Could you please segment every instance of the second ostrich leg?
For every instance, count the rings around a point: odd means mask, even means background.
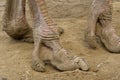
[[[112,2],[111,4],[112,0],[105,0],[104,7],[103,6],[104,9],[102,13],[100,13],[98,20],[98,22],[100,26],[97,27],[96,35],[100,37],[101,42],[105,45],[106,49],[111,52],[118,53],[120,52],[120,38],[116,33],[116,32],[112,24]]]
[[[24,40],[28,42],[33,42],[33,38],[32,35],[33,37],[32,32],[32,30],[29,26],[26,19],[25,12],[25,4],[26,0],[6,0],[6,4],[3,20],[3,30],[11,37],[15,39],[22,40]]]
[[[108,51],[113,52],[120,52],[120,37],[117,35],[115,30],[113,26],[112,25],[112,3],[111,5],[112,0],[94,0],[92,6],[92,10],[90,12],[91,14],[90,15],[91,17],[89,19],[88,24],[89,22],[88,31],[87,37],[86,40],[88,41],[92,41],[91,42],[89,42],[89,45],[92,46],[96,47],[96,45],[92,45],[94,44],[96,44],[95,37],[93,40],[92,36],[97,36],[99,37],[101,41],[104,45]],[[89,38],[88,36],[89,34],[90,36]],[[97,24],[98,22],[99,26]],[[90,43],[92,42],[92,44]]]
[[[81,68],[83,70],[88,70],[88,67],[84,60],[79,57],[76,57],[70,56],[66,50],[60,45],[59,40],[59,34],[57,30],[56,26],[53,22],[49,16],[46,8],[45,1],[43,0],[31,0],[27,1],[29,2],[30,9],[33,16],[33,24],[34,22],[33,26],[34,26],[33,32],[34,40],[34,44],[33,59],[32,68],[37,71],[43,71],[45,70],[43,62],[39,59],[38,54],[39,56],[39,51],[41,43],[43,43],[47,46],[52,49],[53,53],[53,58],[50,60],[52,65],[59,69],[60,70],[65,71],[77,69]]]

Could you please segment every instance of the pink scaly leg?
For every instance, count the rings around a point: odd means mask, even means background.
[[[59,34],[53,22],[49,16],[48,17],[48,13],[46,9],[45,2],[44,0],[29,0],[29,4],[31,11],[33,15],[33,21],[34,25],[32,26],[34,26],[33,33],[34,38],[34,42],[40,47],[40,43],[42,42],[43,43],[47,46],[51,48],[53,51],[53,58],[50,60],[52,65],[59,69],[60,70],[65,71],[77,69],[81,68],[83,70],[88,70],[88,67],[84,60],[79,57],[74,57],[69,55],[67,51],[62,47],[61,46],[59,43]],[[39,71],[41,70],[41,65],[42,63],[38,61],[37,62],[38,65],[39,63],[39,66],[34,65],[34,61],[35,63],[34,59],[38,58],[39,50],[39,48],[35,48],[38,46],[34,45],[33,57],[33,63],[32,65],[34,70]],[[69,65],[66,65],[67,64]]]

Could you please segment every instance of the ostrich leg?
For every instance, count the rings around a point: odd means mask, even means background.
[[[59,34],[57,30],[56,26],[51,19],[48,14],[48,13],[46,9],[45,2],[44,0],[31,0],[27,1],[29,2],[30,9],[33,16],[33,21],[34,25],[33,23],[34,28],[33,31],[34,40],[35,46],[34,44],[33,59],[32,68],[37,71],[40,71],[42,67],[43,70],[43,62],[41,62],[39,58],[38,59],[40,44],[43,43],[47,46],[51,48],[53,51],[53,58],[50,60],[52,65],[59,69],[60,70],[64,71],[68,70],[72,70],[80,68],[83,70],[88,70],[88,67],[84,60],[79,57],[74,57],[69,55],[67,51],[59,44]],[[37,47],[38,45],[39,47]],[[38,61],[35,61],[36,60]]]
[[[98,36],[99,37],[101,41],[104,45],[108,51],[113,52],[120,52],[120,39],[117,34],[116,34],[114,29],[112,25],[112,14],[111,10],[112,12],[112,7],[111,0],[94,0],[92,6],[92,10],[91,8],[90,14],[92,14],[88,21],[89,25],[87,30],[89,34],[87,34],[87,36],[86,40],[89,41],[89,45],[91,46],[92,44],[92,47],[96,47],[97,46],[93,44],[96,44],[95,38],[91,37],[87,37],[90,35],[91,36],[96,36],[94,37]],[[98,25],[99,23],[99,27]]]
[[[118,53],[116,52],[120,52],[120,37],[117,35],[115,30],[113,26],[112,25],[112,7],[111,0],[105,0],[105,3],[101,6],[105,6],[102,8],[104,9],[102,13],[100,15],[98,19],[98,23],[99,23],[101,27],[98,27],[97,31],[98,30],[97,32],[99,37],[100,37],[101,41],[105,46],[108,51]]]
[[[26,20],[25,11],[25,4],[26,0],[6,0],[6,6],[3,19],[3,30],[11,37],[15,39],[28,41],[29,42],[33,42],[32,38],[33,40],[32,34],[32,30],[29,26]]]
[[[96,38],[95,30],[96,32],[96,24],[98,20],[99,15],[101,10],[98,11],[97,9],[99,8],[94,6],[95,5],[100,5],[98,4],[94,4],[94,1],[93,3],[89,13],[88,22],[88,26],[86,30],[85,37],[85,41],[88,43],[89,47],[94,48],[92,49],[96,49],[97,45]]]

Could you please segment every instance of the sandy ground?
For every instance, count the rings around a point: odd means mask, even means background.
[[[0,29],[0,76],[8,78],[8,80],[120,80],[120,54],[114,54],[107,51],[99,45],[98,44],[98,48],[95,50],[90,49],[84,41],[84,36],[85,30],[87,25],[86,18],[66,18],[62,19],[55,19],[55,22],[61,27],[65,30],[65,33],[61,36],[60,41],[63,46],[70,52],[75,55],[77,55],[86,58],[90,66],[90,70],[87,72],[82,71],[78,70],[72,71],[61,72],[48,65],[46,65],[46,69],[47,71],[43,73],[32,70],[30,66],[31,60],[31,55],[33,48],[33,44],[17,41],[12,39],[4,32],[3,32],[1,26]],[[114,25],[117,32],[119,36],[120,34],[120,2],[116,2],[114,3],[113,18],[113,27]],[[47,57],[45,56],[50,56],[51,52],[49,49],[43,46],[42,47],[41,51],[42,59],[44,59]]]

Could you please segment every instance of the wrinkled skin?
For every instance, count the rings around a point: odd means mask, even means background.
[[[115,31],[112,25],[112,7],[111,0],[94,0],[92,4],[92,5],[88,21],[88,25],[89,25],[87,29],[86,35],[85,37],[87,42],[91,48],[95,49],[97,47],[97,43],[96,39],[98,39],[99,38],[100,40],[104,45],[108,51],[117,53],[120,52],[120,39],[115,32]],[[99,37],[97,38],[95,37]]]
[[[33,42],[32,37],[33,37],[32,34],[33,36],[32,32],[32,28],[30,28],[27,22],[25,15],[25,0],[17,0],[19,1],[15,0],[7,0],[6,2],[6,6],[4,15],[3,20],[3,30],[11,37],[15,39],[28,41],[29,42]]]
[[[6,4],[7,4],[4,15],[3,24],[3,30],[10,36],[15,39],[16,39],[28,42],[34,42],[34,49],[32,55],[32,64],[31,66],[33,70],[44,72],[45,70],[45,65],[43,61],[39,58],[39,51],[42,43],[46,46],[50,48],[53,52],[52,57],[52,59],[50,59],[50,64],[51,64],[58,69],[62,71],[66,71],[73,70],[77,69],[88,70],[88,66],[85,60],[79,57],[75,57],[70,55],[60,44],[59,42],[59,38],[60,34],[64,31],[60,28],[56,27],[56,26],[48,15],[48,13],[45,5],[45,1],[43,0],[28,0],[28,1],[32,16],[33,16],[33,29],[29,27],[29,26],[26,20],[25,11],[25,1],[27,0],[7,0]]]

